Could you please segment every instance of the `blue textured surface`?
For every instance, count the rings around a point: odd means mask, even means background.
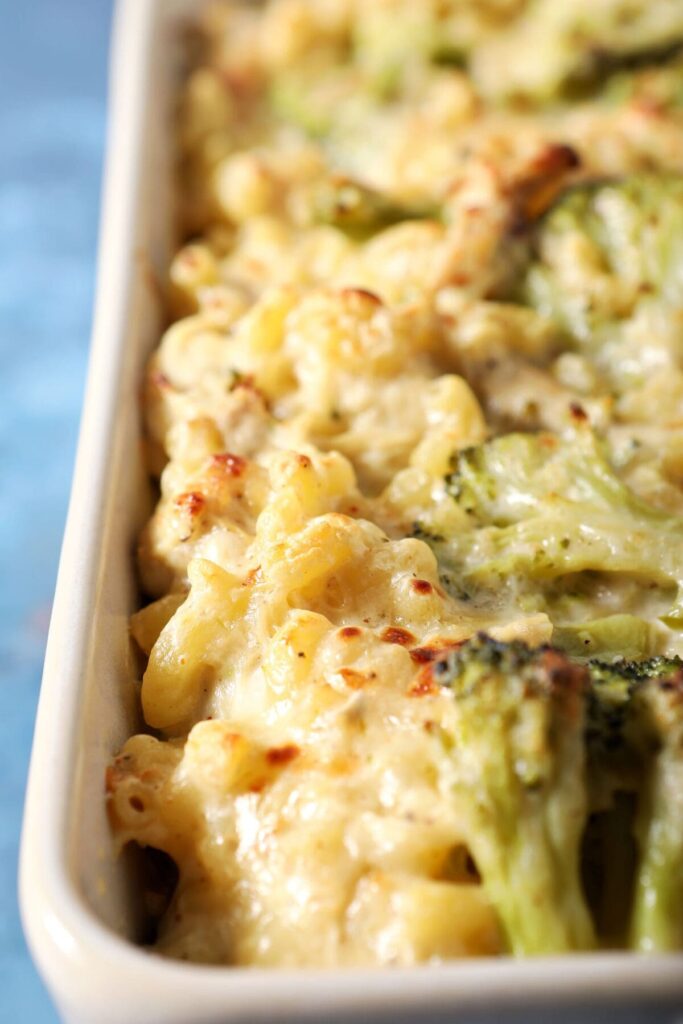
[[[48,622],[71,476],[89,338],[105,110],[106,63],[111,0],[0,0],[0,395],[0,680],[2,707],[0,718],[0,1021],[53,1022],[58,1019],[25,949],[16,906],[16,859],[26,773]]]

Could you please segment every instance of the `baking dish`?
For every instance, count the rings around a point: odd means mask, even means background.
[[[674,1021],[683,1009],[683,959],[678,956],[645,959],[619,953],[534,961],[482,960],[396,971],[272,971],[210,968],[166,961],[133,944],[143,925],[136,911],[134,858],[115,859],[103,799],[104,766],[138,725],[133,681],[136,671],[128,637],[128,617],[137,600],[131,553],[136,533],[150,510],[141,450],[137,390],[145,357],[158,339],[163,313],[155,281],[163,272],[172,245],[171,108],[178,64],[176,50],[179,21],[197,10],[197,0],[120,0],[115,17],[110,124],[95,329],[80,444],[47,654],[28,791],[21,860],[21,903],[26,933],[37,962],[66,1022],[149,1024],[160,1021],[195,1024],[224,1021],[463,1020],[625,1020]]]

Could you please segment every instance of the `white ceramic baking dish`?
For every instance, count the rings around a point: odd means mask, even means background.
[[[20,872],[21,905],[25,929],[34,957],[65,1021],[75,1024],[199,1024],[242,1021],[480,1021],[591,1021],[670,1022],[683,1019],[683,957],[640,958],[615,954],[526,962],[504,960],[468,961],[409,970],[319,972],[222,969],[169,962],[134,944],[139,927],[133,861],[114,857],[104,806],[105,764],[137,726],[134,662],[126,623],[137,598],[131,553],[137,531],[150,506],[141,455],[138,389],[144,358],[157,339],[163,318],[154,276],[163,273],[172,244],[171,109],[176,80],[179,19],[196,11],[198,0],[120,0],[115,16],[110,120],[94,337],[77,464],[46,659],[26,805]]]

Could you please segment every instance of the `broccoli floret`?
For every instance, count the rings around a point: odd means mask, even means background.
[[[455,792],[465,825],[467,841],[486,890],[506,932],[511,951],[516,955],[550,954],[593,947],[593,930],[579,881],[579,848],[586,817],[586,797],[583,773],[585,669],[569,661],[565,655],[547,646],[533,650],[520,642],[500,643],[482,634],[433,663],[429,670],[435,683],[453,694],[452,760]]]
[[[642,952],[664,952],[683,948],[683,661],[679,658],[656,657],[642,662],[591,663],[587,735],[592,786],[636,793],[635,835],[639,851],[631,926],[631,944]]]
[[[683,40],[683,8],[678,0],[601,0],[574,0],[570,3],[560,3],[556,0],[530,0],[521,16],[474,52],[472,68],[475,79],[485,93],[497,97],[522,96],[542,101],[552,100],[577,83],[597,83],[604,73],[621,64],[628,64],[648,56],[658,57],[672,49]]]
[[[634,696],[634,716],[638,724],[643,755],[649,759],[636,824],[636,836],[642,853],[636,883],[632,936],[633,946],[643,952],[669,951],[683,949],[683,665],[679,662],[677,666],[664,672],[661,666],[638,687]]]
[[[507,25],[513,21],[526,4],[527,0],[419,0],[386,0],[358,5],[354,21],[353,44],[353,59],[370,73],[377,89],[389,98],[400,86],[408,71],[430,64],[460,67],[467,65],[468,59],[480,44],[495,36]]]
[[[570,436],[561,438],[550,433],[507,435],[455,454],[445,487],[462,513],[462,520],[443,543],[432,545],[445,570],[464,583],[486,587],[494,593],[510,580],[518,594],[525,588],[538,598],[550,584],[588,572],[635,578],[661,589],[665,622],[675,624],[681,617],[681,598],[671,607],[672,593],[683,592],[683,519],[659,511],[636,496],[617,478],[592,430],[582,425]]]
[[[650,658],[636,661],[620,660],[611,663],[593,659],[589,665],[592,682],[611,684],[618,678],[636,685],[646,680],[664,680],[683,667],[683,662],[679,656],[669,657],[658,655]]]
[[[627,792],[636,790],[638,781],[638,768],[627,733],[632,696],[640,680],[638,662],[621,661],[609,663],[594,659],[588,663],[590,682],[587,704],[586,725],[586,735],[589,763],[590,794],[593,807],[601,811],[612,804],[615,792]]]
[[[558,322],[575,345],[594,361],[607,380],[619,391],[645,381],[654,366],[683,366],[683,335],[679,327],[683,302],[683,177],[675,175],[639,174],[616,181],[587,184],[568,190],[541,222],[535,242],[535,253],[522,286],[522,297],[544,315]]]

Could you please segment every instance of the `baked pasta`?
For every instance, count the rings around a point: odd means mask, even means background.
[[[652,952],[683,947],[683,187],[683,4],[675,0],[273,0],[207,6],[191,33],[191,58],[178,109],[179,190],[184,242],[169,267],[170,322],[144,379],[149,466],[159,481],[159,502],[139,541],[139,571],[147,602],[132,619],[132,636],[146,659],[140,699],[148,731],[129,740],[108,769],[108,801],[116,842],[162,852],[174,883],[147,887],[157,952],[205,963],[284,966],[407,965],[465,956],[553,954],[607,947]]]

